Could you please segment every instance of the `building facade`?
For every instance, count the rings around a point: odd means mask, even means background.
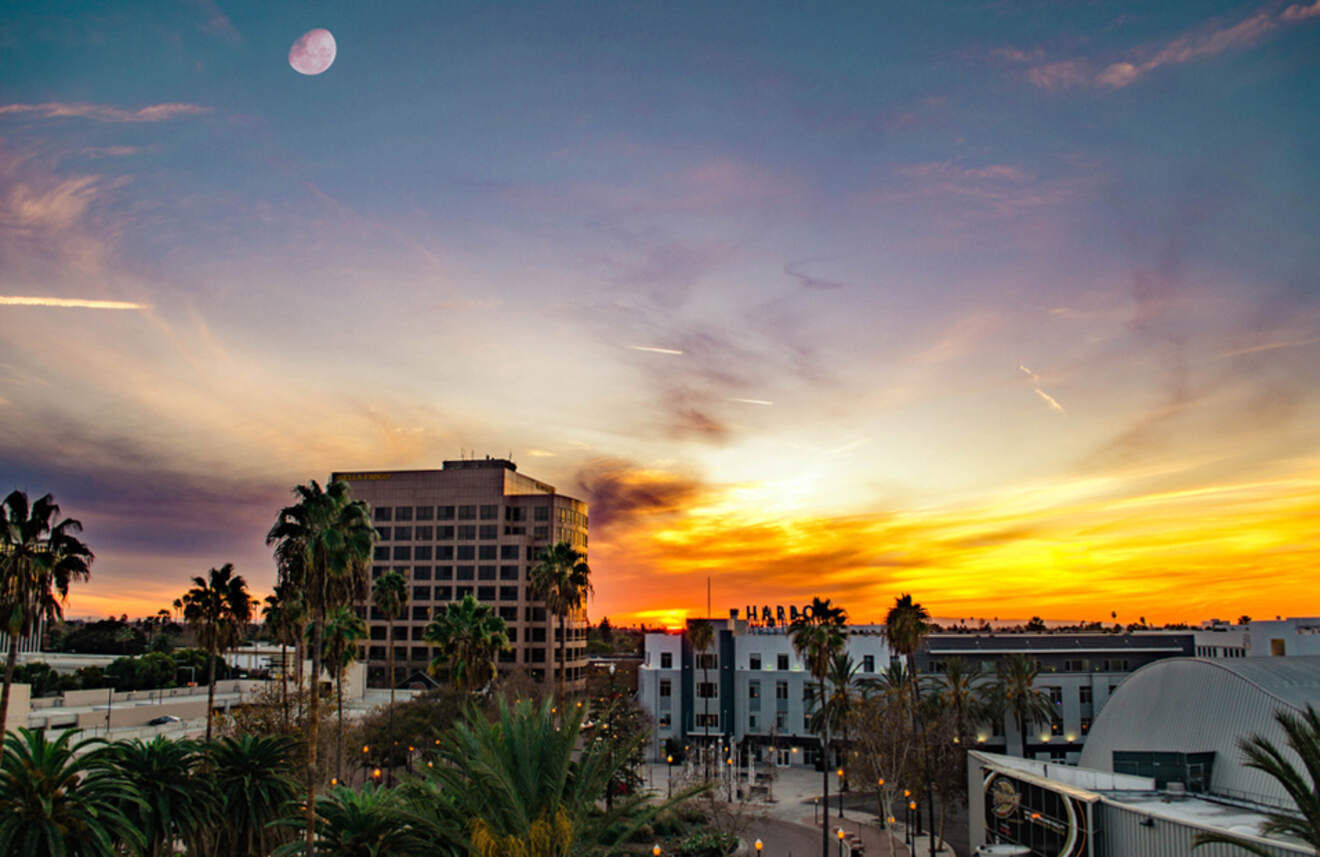
[[[653,716],[652,758],[664,760],[666,743],[688,744],[694,741],[733,741],[750,760],[782,764],[815,764],[820,742],[808,726],[809,710],[807,691],[812,679],[783,626],[757,626],[743,619],[711,619],[715,627],[714,644],[704,656],[693,651],[686,634],[651,633],[646,636],[644,659],[638,671],[638,692],[641,705]],[[879,626],[851,626],[846,649],[858,666],[857,679],[874,678],[890,665],[890,649]]]
[[[436,610],[469,594],[490,607],[506,622],[512,649],[498,656],[501,671],[524,669],[533,680],[558,682],[559,623],[530,592],[529,575],[543,549],[565,540],[585,555],[588,549],[587,504],[559,493],[552,486],[519,473],[511,460],[487,459],[445,461],[440,470],[342,472],[332,475],[349,483],[353,497],[370,503],[378,537],[371,572],[373,580],[391,569],[409,579],[409,600],[404,615],[393,623],[393,640],[387,640],[387,618],[368,603],[358,608],[369,624],[370,641],[362,650],[374,681],[386,681],[387,645],[394,647],[396,673],[393,683],[427,669],[436,652],[422,640],[423,632]],[[567,621],[566,681],[570,691],[582,688],[586,669],[586,614],[583,610]]]
[[[794,650],[784,623],[771,615],[762,623],[735,618],[711,620],[716,627],[715,642],[703,661],[691,650],[687,634],[648,633],[639,678],[639,700],[653,718],[653,758],[664,759],[666,742],[687,743],[717,738],[747,747],[758,762],[770,754],[781,764],[815,763],[820,741],[808,727],[810,674]],[[976,741],[982,750],[1076,764],[1097,715],[1129,674],[1157,660],[1212,652],[1231,659],[1245,652],[1245,632],[1185,631],[1132,633],[1009,633],[987,634],[945,633],[931,635],[917,654],[918,671],[939,676],[956,657],[986,685],[993,680],[998,662],[1015,652],[1032,656],[1041,668],[1034,685],[1049,695],[1056,713],[1050,721],[1034,724],[1023,741],[1010,717],[981,727]],[[858,666],[857,679],[874,678],[889,666],[892,658],[882,626],[849,626],[847,650]]]

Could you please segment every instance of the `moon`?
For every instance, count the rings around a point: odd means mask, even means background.
[[[305,33],[295,41],[290,49],[288,58],[290,66],[296,71],[305,75],[318,75],[326,71],[335,60],[337,51],[335,39],[329,31],[323,28],[316,28]]]

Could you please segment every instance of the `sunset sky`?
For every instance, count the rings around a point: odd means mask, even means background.
[[[0,488],[53,493],[97,554],[92,581],[71,592],[70,615],[155,613],[209,567],[230,562],[262,591],[274,578],[264,535],[292,485],[339,470],[435,467],[465,451],[515,458],[521,470],[591,504],[592,619],[660,623],[703,612],[709,575],[715,610],[832,597],[860,621],[877,621],[897,593],[910,592],[940,617],[1181,620],[1320,614],[1320,0],[1174,3],[1028,2],[785,4],[766,2],[191,3],[8,3],[0,14]],[[339,56],[325,73],[306,77],[289,67],[289,46],[316,26],[334,32]]]

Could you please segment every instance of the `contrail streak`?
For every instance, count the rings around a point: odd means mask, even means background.
[[[628,348],[639,351],[670,355],[682,355],[685,353],[681,350],[673,349],[651,346],[629,345]]]
[[[132,302],[105,300],[75,299],[39,296],[0,296],[0,305],[7,306],[25,306],[122,310],[140,310],[149,309],[149,305]]]
[[[740,403],[767,406],[773,405],[773,401],[747,398],[729,397],[728,401]]]
[[[1023,365],[1019,364],[1019,369],[1031,378],[1034,388],[1034,392],[1053,410],[1059,413],[1067,413],[1059,402],[1041,388],[1039,376]]]

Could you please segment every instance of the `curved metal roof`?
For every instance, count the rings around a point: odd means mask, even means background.
[[[1282,788],[1268,776],[1243,765],[1238,741],[1256,733],[1272,742],[1299,764],[1286,747],[1285,736],[1274,715],[1284,707],[1298,712],[1308,704],[1320,707],[1320,655],[1308,657],[1223,659],[1174,658],[1157,661],[1132,673],[1118,688],[1099,713],[1087,737],[1080,762],[1081,766],[1112,772],[1114,751],[1215,752],[1210,790],[1273,804],[1291,803]]]

